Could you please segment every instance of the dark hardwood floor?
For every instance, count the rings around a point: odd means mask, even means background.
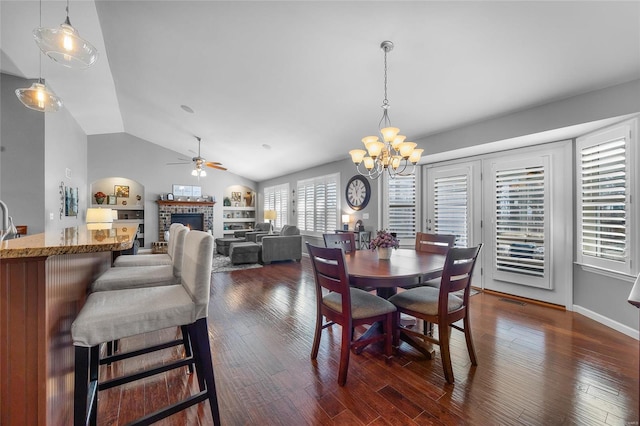
[[[338,326],[324,332],[317,361],[311,363],[310,354],[315,317],[315,295],[309,261],[305,257],[301,263],[280,263],[257,269],[213,274],[209,318],[212,352],[223,425],[425,425],[429,424],[512,425],[638,425],[638,342],[581,315],[541,306],[515,303],[487,293],[471,296],[471,316],[479,366],[471,368],[462,333],[453,330],[452,357],[456,383],[448,386],[444,379],[438,352],[435,360],[427,360],[404,342],[391,365],[386,365],[378,347],[367,348],[362,355],[352,355],[346,387],[337,386],[340,334]],[[99,403],[99,425],[120,425],[197,387],[195,377],[180,370],[101,393]],[[159,423],[163,425],[211,425],[209,405],[200,404]],[[130,371],[167,357],[178,356],[175,347],[138,360],[113,364],[112,372]],[[122,348],[128,349],[176,335],[176,329],[123,341]],[[102,376],[112,374],[103,367]]]

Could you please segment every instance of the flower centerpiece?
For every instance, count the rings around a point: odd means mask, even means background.
[[[98,192],[94,194],[95,199],[98,205],[99,204],[103,204],[105,200],[106,196],[106,194],[100,191],[98,191]]]
[[[390,233],[385,230],[378,230],[375,237],[371,240],[370,245],[371,250],[376,250],[378,254],[379,259],[388,260],[391,256],[391,250],[399,248],[399,240],[394,236]]]

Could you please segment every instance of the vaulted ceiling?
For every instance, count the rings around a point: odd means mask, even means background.
[[[75,28],[101,51],[97,65],[84,71],[68,70],[43,57],[41,73],[88,135],[123,131],[191,157],[197,148],[196,135],[202,137],[202,156],[223,163],[230,171],[257,181],[348,157],[347,150],[361,146],[360,138],[376,132],[383,98],[383,54],[379,48],[382,40],[392,40],[396,47],[389,55],[389,94],[391,122],[413,141],[441,131],[640,78],[640,1],[507,2],[367,1],[70,1],[70,19]],[[38,78],[38,53],[31,32],[39,23],[39,2],[1,0],[1,71],[30,78]],[[47,0],[42,3],[42,25],[55,27],[64,21],[65,2]],[[189,106],[194,112],[186,112],[181,105]]]

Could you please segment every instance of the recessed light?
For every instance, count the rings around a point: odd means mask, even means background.
[[[186,105],[181,105],[180,107],[185,111],[189,113],[194,113],[194,110],[190,107]]]
[[[267,150],[270,150],[271,148],[271,146],[267,144],[262,144],[262,147]]]

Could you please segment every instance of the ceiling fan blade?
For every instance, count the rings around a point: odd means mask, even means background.
[[[208,166],[215,165],[222,165],[222,163],[220,162],[216,162],[206,161],[206,163]]]
[[[227,170],[227,168],[213,164],[207,163],[206,165],[211,168],[212,168],[225,171]]]
[[[165,163],[168,165],[182,165],[189,164],[192,162],[190,161],[188,162],[179,162]]]
[[[193,160],[190,158],[178,158],[178,160],[187,162],[191,162]]]

